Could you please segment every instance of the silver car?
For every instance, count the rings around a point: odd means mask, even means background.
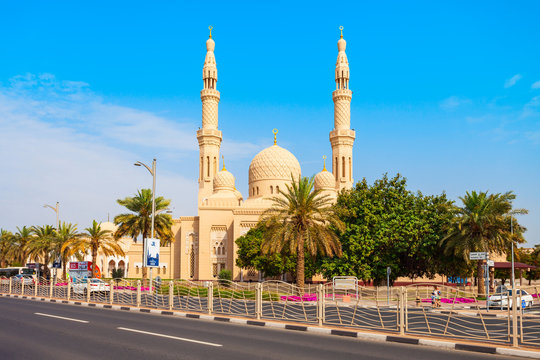
[[[511,308],[513,303],[512,302],[512,291],[513,290],[509,289],[505,291],[499,291],[489,297],[486,305],[490,308]],[[524,308],[528,308],[532,307],[534,299],[532,295],[527,293],[526,290],[516,289],[516,293],[518,309],[520,307]]]

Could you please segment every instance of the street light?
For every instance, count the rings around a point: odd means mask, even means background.
[[[143,166],[149,171],[153,178],[152,197],[152,208],[151,231],[151,238],[154,238],[154,234],[155,212],[155,198],[156,176],[156,159],[154,158],[152,162],[152,166],[151,168],[142,162],[138,161],[133,165],[138,166]],[[144,239],[143,248],[143,262],[146,267],[146,239]],[[152,286],[152,267],[150,267],[150,271],[149,276],[150,279],[149,284],[149,289],[151,292]]]
[[[50,205],[46,204],[42,206],[45,208],[49,208],[56,212],[56,225],[57,225],[56,229],[59,230],[59,202],[56,202],[56,206],[54,207]]]
[[[49,208],[56,212],[56,229],[58,232],[60,227],[59,220],[59,202],[56,202],[56,206],[54,207],[50,205],[46,204],[42,206],[45,208]],[[57,273],[57,269],[55,267],[54,276],[56,282]],[[37,274],[38,280],[39,278],[39,267],[38,265]],[[48,267],[48,264],[46,264],[44,265]]]

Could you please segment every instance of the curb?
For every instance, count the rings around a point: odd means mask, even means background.
[[[38,301],[48,301],[48,302],[101,308],[115,310],[155,314],[169,316],[173,316],[212,321],[233,323],[242,325],[264,327],[295,331],[307,332],[318,334],[355,338],[366,341],[388,342],[435,347],[448,350],[455,350],[523,357],[527,358],[540,359],[540,349],[536,351],[532,350],[525,350],[506,347],[496,347],[480,345],[466,344],[456,342],[395,335],[387,335],[376,333],[336,329],[321,327],[283,323],[273,321],[257,320],[232,317],[224,315],[217,316],[202,314],[132,307],[107,304],[89,303],[78,301],[73,301],[61,300],[39,297],[30,297],[16,295],[0,294],[0,297],[7,297]]]

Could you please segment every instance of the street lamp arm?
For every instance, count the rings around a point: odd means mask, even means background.
[[[133,164],[136,166],[143,166],[149,171],[152,176],[154,176],[154,174],[151,168],[145,164],[139,161],[137,161],[137,162]]]
[[[51,205],[48,205],[46,204],[42,206],[45,208],[49,208],[56,212],[57,212],[57,210],[54,206],[53,208]]]

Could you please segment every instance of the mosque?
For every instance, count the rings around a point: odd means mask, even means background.
[[[167,278],[176,278],[200,280],[211,280],[223,269],[232,270],[234,280],[258,280],[264,276],[253,269],[240,269],[235,264],[237,249],[235,240],[257,224],[260,215],[273,204],[268,198],[274,196],[291,182],[291,174],[295,179],[302,174],[300,164],[292,153],[277,144],[277,130],[274,130],[274,144],[258,153],[249,165],[248,194],[242,194],[235,188],[235,176],[224,167],[219,171],[220,147],[223,137],[218,125],[220,93],[217,88],[218,74],[215,52],[215,44],[211,33],[206,43],[206,55],[203,67],[203,88],[200,93],[202,104],[202,126],[196,133],[199,146],[198,203],[198,216],[182,216],[173,220],[173,231],[176,240],[168,247],[161,247],[160,266],[154,274]],[[346,54],[346,43],[340,26],[341,36],[337,43],[338,51],[335,73],[335,90],[331,93],[334,104],[334,125],[329,134],[332,151],[331,172],[324,167],[315,177],[315,188],[335,198],[341,189],[352,187],[353,147],[356,132],[350,128],[350,104],[353,92],[349,89],[349,66]],[[121,262],[126,271],[126,277],[140,277],[142,244],[126,244],[126,256],[121,259],[101,259],[101,267],[106,271],[107,264],[115,266]]]

